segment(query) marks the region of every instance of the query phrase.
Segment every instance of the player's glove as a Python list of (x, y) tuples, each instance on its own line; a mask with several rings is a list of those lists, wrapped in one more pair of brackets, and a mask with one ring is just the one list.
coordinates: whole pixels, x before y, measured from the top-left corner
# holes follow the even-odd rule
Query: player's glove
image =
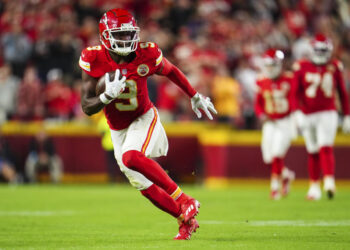
[(119, 80), (120, 75), (120, 71), (118, 68), (115, 72), (114, 80), (112, 81), (111, 82), (109, 73), (105, 73), (105, 92), (101, 94), (100, 94), (99, 98), (104, 104), (108, 104), (115, 99), (124, 91), (126, 84), (125, 79), (126, 81), (126, 77), (124, 76), (120, 79)]
[(348, 134), (350, 134), (350, 115), (346, 115), (348, 116), (344, 116), (342, 124), (342, 129), (343, 133)]
[(194, 111), (198, 118), (201, 118), (202, 116), (202, 115), (199, 109), (202, 109), (209, 119), (212, 120), (213, 118), (210, 112), (217, 114), (217, 112), (214, 107), (209, 97), (205, 97), (198, 93), (196, 93), (191, 99), (191, 103), (193, 111)]

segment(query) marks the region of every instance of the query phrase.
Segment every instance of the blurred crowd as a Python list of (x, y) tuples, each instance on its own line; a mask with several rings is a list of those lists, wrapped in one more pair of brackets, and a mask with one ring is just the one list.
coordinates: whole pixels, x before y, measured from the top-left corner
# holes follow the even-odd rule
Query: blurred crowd
[[(345, 78), (349, 87), (350, 71), (350, 9), (348, 1), (342, 0), (159, 0), (0, 0), (0, 124), (8, 119), (29, 120), (56, 119), (61, 120), (77, 119), (82, 120), (86, 119), (80, 107), (81, 72), (77, 64), (82, 48), (99, 44), (98, 21), (104, 11), (114, 8), (126, 8), (134, 14), (141, 30), (141, 40), (156, 42), (163, 51), (164, 55), (184, 72), (194, 87), (200, 92), (211, 97), (219, 113), (217, 121), (229, 124), (238, 128), (253, 129), (256, 125), (254, 110), (255, 83), (259, 70), (259, 57), (268, 47), (280, 48), (286, 54), (286, 67), (289, 68), (292, 62), (307, 55), (309, 50), (308, 39), (316, 32), (322, 32), (332, 39), (335, 46), (334, 55), (345, 63)], [(151, 100), (155, 103), (165, 121), (178, 120), (191, 120), (195, 118), (186, 96), (173, 84), (163, 77), (151, 77), (148, 82)]]

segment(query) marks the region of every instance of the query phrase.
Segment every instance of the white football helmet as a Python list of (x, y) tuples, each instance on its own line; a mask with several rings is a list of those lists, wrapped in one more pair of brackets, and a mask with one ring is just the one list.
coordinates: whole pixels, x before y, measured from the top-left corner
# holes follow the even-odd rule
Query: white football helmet
[(312, 47), (311, 54), (311, 60), (313, 63), (321, 65), (327, 63), (331, 58), (333, 49), (333, 45), (330, 39), (328, 39), (325, 35), (321, 34), (318, 34), (314, 36), (314, 37), (311, 41), (311, 49)]
[(272, 49), (268, 49), (264, 54), (262, 58), (262, 71), (264, 75), (268, 78), (273, 79), (278, 78), (282, 71), (282, 65), (284, 57), (284, 53), (280, 50)]
[(120, 55), (125, 56), (136, 50), (140, 39), (139, 34), (140, 30), (136, 23), (134, 18), (127, 10), (121, 9), (113, 9), (108, 11), (104, 14), (100, 20), (99, 25), (99, 30), (101, 43), (105, 46), (105, 48), (116, 53)]

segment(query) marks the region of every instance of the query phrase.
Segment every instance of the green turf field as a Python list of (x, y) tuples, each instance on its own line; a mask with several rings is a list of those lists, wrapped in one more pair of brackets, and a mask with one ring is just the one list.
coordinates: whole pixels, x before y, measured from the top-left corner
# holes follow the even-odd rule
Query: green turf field
[(202, 249), (350, 249), (350, 185), (339, 185), (336, 200), (329, 201), (324, 197), (320, 202), (305, 202), (306, 182), (293, 188), (293, 193), (286, 199), (271, 202), (268, 198), (268, 182), (253, 184), (251, 182), (238, 184), (227, 190), (207, 190), (201, 187), (184, 186), (183, 189), (200, 200), (202, 205), (198, 220), (201, 226), (190, 241), (175, 241), (171, 239), (177, 232), (177, 222), (166, 214), (156, 209), (134, 189), (127, 185), (67, 185), (55, 186), (47, 185), (10, 187), (5, 185), (0, 186), (0, 249)]

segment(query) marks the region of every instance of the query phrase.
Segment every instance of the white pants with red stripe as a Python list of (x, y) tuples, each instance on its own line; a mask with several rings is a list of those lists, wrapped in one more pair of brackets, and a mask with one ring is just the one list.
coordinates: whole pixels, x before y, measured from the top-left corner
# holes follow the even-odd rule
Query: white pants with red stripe
[(131, 123), (128, 128), (121, 130), (111, 130), (111, 135), (114, 148), (114, 154), (121, 170), (129, 180), (132, 185), (139, 190), (144, 190), (151, 186), (153, 183), (140, 173), (132, 170), (128, 168), (123, 164), (122, 157), (124, 153), (131, 150), (135, 150), (141, 152), (148, 157), (153, 157), (166, 156), (168, 149), (168, 140), (164, 129), (160, 121), (157, 110), (153, 107), (144, 114)]
[(321, 147), (326, 146), (333, 146), (336, 134), (338, 123), (338, 115), (336, 111), (320, 111), (322, 112), (317, 112), (305, 115), (304, 115), (303, 119), (301, 126), (302, 134), (304, 138), (306, 146), (307, 152), (311, 154), (318, 153)]

